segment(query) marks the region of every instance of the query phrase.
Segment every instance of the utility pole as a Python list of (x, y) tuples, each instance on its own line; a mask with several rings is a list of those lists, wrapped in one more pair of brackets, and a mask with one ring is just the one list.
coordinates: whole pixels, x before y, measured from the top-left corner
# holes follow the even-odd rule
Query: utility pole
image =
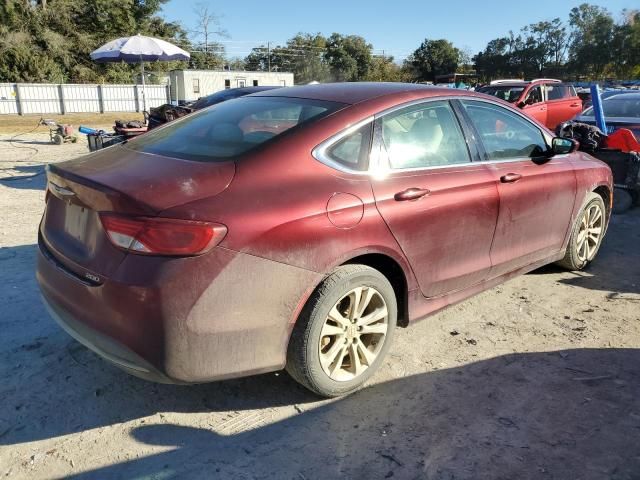
[(271, 72), (271, 67), (270, 50), (270, 42), (267, 42), (268, 50), (268, 72)]

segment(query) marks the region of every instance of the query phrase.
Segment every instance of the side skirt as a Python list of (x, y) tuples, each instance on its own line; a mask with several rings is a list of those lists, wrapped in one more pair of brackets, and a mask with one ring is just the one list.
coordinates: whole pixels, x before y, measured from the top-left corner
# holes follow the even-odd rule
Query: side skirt
[(529, 272), (541, 267), (559, 260), (564, 256), (563, 251), (559, 253), (495, 278), (486, 280), (466, 289), (450, 293), (439, 297), (429, 298), (424, 297), (419, 289), (411, 290), (408, 295), (409, 299), (409, 313), (410, 323), (416, 322), (426, 319), (426, 317), (447, 307), (458, 303), (468, 298), (507, 281), (513, 278)]

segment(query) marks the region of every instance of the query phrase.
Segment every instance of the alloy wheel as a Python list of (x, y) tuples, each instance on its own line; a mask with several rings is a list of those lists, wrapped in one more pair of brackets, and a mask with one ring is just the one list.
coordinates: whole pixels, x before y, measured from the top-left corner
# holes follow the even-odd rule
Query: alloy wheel
[(320, 363), (324, 372), (332, 379), (336, 381), (350, 381), (361, 375), (368, 368), (372, 366), (382, 348), (387, 334), (389, 313), (387, 306), (381, 294), (375, 288), (367, 286), (361, 286), (352, 290), (342, 297), (331, 309), (321, 330), (319, 346)]
[(603, 231), (604, 226), (603, 221), (604, 217), (602, 209), (598, 203), (592, 203), (584, 212), (581, 221), (576, 242), (577, 252), (579, 260), (583, 262), (591, 261), (595, 256)]

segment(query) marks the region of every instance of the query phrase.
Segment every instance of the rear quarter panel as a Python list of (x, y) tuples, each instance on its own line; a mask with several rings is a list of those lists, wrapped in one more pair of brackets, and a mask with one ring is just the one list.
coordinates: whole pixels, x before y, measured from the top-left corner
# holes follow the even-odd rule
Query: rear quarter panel
[[(607, 221), (610, 217), (613, 186), (612, 172), (608, 165), (601, 161), (584, 152), (578, 151), (572, 156), (571, 161), (576, 175), (577, 189), (572, 217), (573, 223), (586, 202), (588, 195), (600, 187), (605, 187), (609, 195), (609, 201), (605, 201), (605, 206), (608, 212)], [(568, 237), (565, 241), (565, 246), (568, 239)]]

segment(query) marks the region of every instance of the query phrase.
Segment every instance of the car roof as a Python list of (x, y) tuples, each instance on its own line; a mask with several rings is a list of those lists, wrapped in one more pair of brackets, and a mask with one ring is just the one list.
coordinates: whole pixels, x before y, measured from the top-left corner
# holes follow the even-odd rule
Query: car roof
[(345, 82), (341, 83), (330, 83), (288, 87), (255, 94), (251, 96), (277, 96), (302, 98), (337, 102), (345, 104), (354, 104), (384, 96), (399, 95), (406, 92), (421, 90), (434, 95), (452, 94), (456, 89), (436, 87), (419, 84), (392, 82)]

